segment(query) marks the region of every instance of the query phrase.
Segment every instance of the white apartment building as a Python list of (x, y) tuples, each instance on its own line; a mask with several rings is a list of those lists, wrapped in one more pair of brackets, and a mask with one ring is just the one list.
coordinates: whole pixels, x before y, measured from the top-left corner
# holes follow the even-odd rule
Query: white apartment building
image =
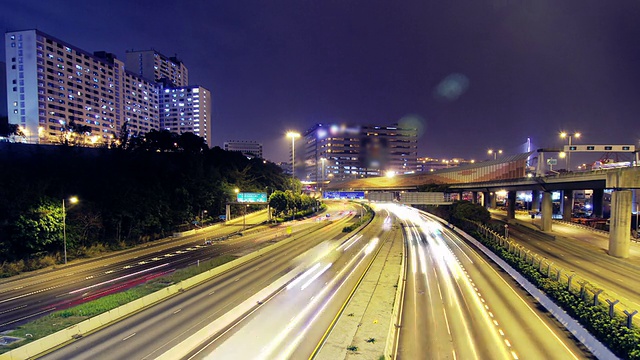
[[(166, 129), (177, 133), (192, 132), (204, 138), (211, 148), (212, 105), (210, 91), (200, 86), (186, 86), (188, 72), (184, 64), (170, 60), (171, 64), (160, 67), (162, 74), (167, 66), (178, 70), (166, 72), (172, 76), (166, 80), (186, 84), (181, 87), (167, 87), (125, 69), (124, 63), (111, 54), (103, 51), (92, 54), (37, 30), (27, 30), (5, 33), (7, 104), (9, 123), (18, 124), (26, 135), (26, 142), (37, 144), (53, 144), (71, 141), (79, 145), (104, 145), (117, 140), (125, 122), (131, 135), (142, 135), (154, 129)], [(85, 132), (69, 131), (72, 124), (84, 126)]]
[(231, 140), (224, 142), (224, 150), (229, 151), (236, 151), (241, 152), (244, 156), (254, 158), (263, 158), (263, 148), (262, 144), (255, 141)]
[(191, 132), (205, 139), (208, 146), (212, 148), (212, 130), (211, 126), (212, 106), (210, 91), (198, 85), (166, 88), (161, 90), (160, 103), (161, 107), (160, 116), (160, 128), (168, 130), (175, 133), (181, 134), (187, 132)]
[(150, 50), (132, 50), (126, 52), (125, 66), (129, 70), (151, 81), (158, 81), (164, 78), (169, 80), (175, 87), (181, 87), (189, 85), (188, 76), (188, 68), (176, 57), (168, 57), (152, 49)]

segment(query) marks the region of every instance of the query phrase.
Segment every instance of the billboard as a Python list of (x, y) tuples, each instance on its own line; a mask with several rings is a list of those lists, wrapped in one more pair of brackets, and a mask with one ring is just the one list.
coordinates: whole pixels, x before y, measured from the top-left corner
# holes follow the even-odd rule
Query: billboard
[(353, 199), (364, 200), (365, 196), (364, 191), (326, 191), (328, 192), (324, 192), (323, 197), (325, 199)]
[(237, 202), (244, 203), (266, 203), (267, 201), (267, 193), (261, 193), (245, 192), (241, 192), (237, 194)]

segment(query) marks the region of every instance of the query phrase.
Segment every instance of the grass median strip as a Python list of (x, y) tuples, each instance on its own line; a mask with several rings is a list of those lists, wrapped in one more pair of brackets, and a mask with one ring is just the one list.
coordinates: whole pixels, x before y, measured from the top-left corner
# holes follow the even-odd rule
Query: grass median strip
[(199, 262), (198, 266), (194, 265), (157, 277), (124, 291), (112, 294), (62, 310), (56, 311), (41, 318), (19, 326), (4, 335), (26, 339), (25, 340), (5, 347), (0, 347), (0, 354), (74, 325), (94, 316), (104, 313), (169, 286), (229, 262), (238, 258), (231, 255), (225, 255), (209, 260)]

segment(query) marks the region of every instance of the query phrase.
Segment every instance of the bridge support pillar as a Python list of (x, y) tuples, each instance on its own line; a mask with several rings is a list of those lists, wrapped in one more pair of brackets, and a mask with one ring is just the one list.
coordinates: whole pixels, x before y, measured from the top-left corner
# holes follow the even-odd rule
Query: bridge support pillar
[(612, 192), (611, 205), (611, 210), (609, 240), (609, 255), (622, 258), (629, 258), (630, 242), (631, 212), (632, 208), (632, 194), (631, 190), (616, 190)]
[(593, 189), (592, 198), (593, 212), (594, 216), (598, 218), (602, 218), (603, 216), (603, 205), (604, 189)]
[(483, 192), (482, 195), (483, 201), (483, 205), (485, 208), (489, 208), (490, 206), (490, 193), (488, 192)]
[(226, 214), (225, 221), (227, 221), (231, 220), (230, 204), (226, 204)]
[(552, 195), (550, 191), (544, 191), (542, 197), (542, 209), (541, 213), (542, 221), (542, 226), (541, 231), (551, 231), (552, 229), (553, 203), (552, 205)]
[(477, 191), (473, 191), (472, 194), (472, 201), (474, 204), (478, 204), (479, 202), (478, 192)]
[(532, 206), (531, 210), (534, 212), (539, 212), (540, 208), (540, 196), (539, 191), (535, 190), (532, 190)]
[(573, 190), (563, 190), (563, 203), (562, 210), (563, 220), (566, 221), (571, 221), (573, 210), (574, 203), (573, 198)]
[(491, 192), (490, 195), (489, 200), (491, 210), (492, 209), (496, 209), (496, 196), (495, 192)]
[(507, 200), (507, 221), (511, 220), (515, 218), (515, 211), (516, 195), (516, 191), (508, 191)]

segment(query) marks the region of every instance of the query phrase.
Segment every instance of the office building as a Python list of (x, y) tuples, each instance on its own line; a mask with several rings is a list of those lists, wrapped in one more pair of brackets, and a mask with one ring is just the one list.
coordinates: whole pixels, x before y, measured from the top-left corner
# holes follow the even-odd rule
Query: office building
[(173, 87), (165, 88), (161, 90), (160, 105), (161, 109), (160, 114), (160, 128), (176, 133), (181, 134), (187, 132), (191, 132), (198, 136), (202, 137), (210, 148), (213, 146), (212, 141), (211, 119), (212, 113), (211, 109), (212, 105), (210, 91), (198, 85), (193, 86)]
[(317, 124), (304, 133), (304, 143), (303, 147), (305, 172), (302, 180), (314, 182), (330, 180), (342, 180), (363, 177), (380, 176), (390, 172), (401, 174), (415, 172), (417, 165), (417, 130), (400, 128), (396, 125), (388, 126), (377, 126), (373, 125), (359, 126)]
[(159, 81), (162, 79), (168, 79), (175, 87), (183, 87), (189, 85), (188, 76), (188, 68), (176, 57), (168, 57), (152, 49), (150, 50), (139, 50), (141, 51), (132, 50), (126, 52), (125, 65), (128, 70), (151, 81)]
[(249, 158), (263, 158), (263, 148), (262, 144), (255, 141), (230, 140), (223, 143), (225, 151), (236, 151), (241, 152), (245, 156)]

